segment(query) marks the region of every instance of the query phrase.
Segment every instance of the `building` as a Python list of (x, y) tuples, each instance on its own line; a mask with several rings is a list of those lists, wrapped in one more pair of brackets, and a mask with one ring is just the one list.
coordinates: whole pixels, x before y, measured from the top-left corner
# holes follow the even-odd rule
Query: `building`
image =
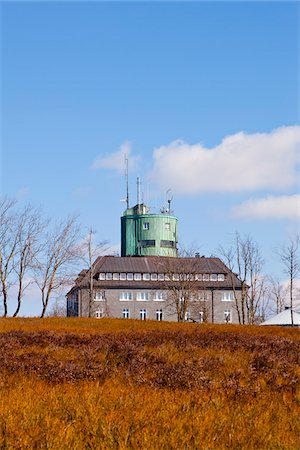
[(68, 316), (88, 317), (89, 315), (100, 318), (104, 317), (178, 321), (178, 307), (184, 315), (181, 319), (198, 322), (231, 323), (238, 323), (235, 301), (240, 295), (240, 283), (236, 276), (229, 270), (219, 258), (209, 258), (197, 256), (192, 258), (187, 258), (156, 256), (126, 256), (122, 257), (114, 256), (104, 256), (97, 258), (93, 266), (93, 298), (90, 303), (89, 271), (81, 271), (74, 285), (67, 295), (67, 312)]

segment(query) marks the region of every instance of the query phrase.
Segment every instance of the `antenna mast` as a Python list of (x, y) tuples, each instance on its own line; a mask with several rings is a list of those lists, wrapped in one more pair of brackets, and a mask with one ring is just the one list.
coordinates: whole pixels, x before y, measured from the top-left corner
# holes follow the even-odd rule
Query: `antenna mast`
[(137, 177), (137, 200), (138, 210), (138, 214), (140, 214), (140, 186), (141, 182), (140, 181), (140, 177)]
[(128, 165), (128, 158), (127, 154), (124, 155), (125, 159), (125, 172), (126, 190), (126, 198), (127, 210), (129, 207), (129, 182)]

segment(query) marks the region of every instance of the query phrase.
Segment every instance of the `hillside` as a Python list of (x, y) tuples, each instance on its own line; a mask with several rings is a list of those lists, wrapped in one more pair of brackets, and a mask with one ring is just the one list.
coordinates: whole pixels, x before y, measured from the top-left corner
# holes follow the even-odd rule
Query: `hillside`
[(279, 448), (300, 449), (300, 404), (299, 379), (300, 332), (296, 329), (165, 323), (105, 319), (0, 319), (0, 412), (0, 448), (95, 449), (186, 449), (190, 448), (235, 449)]

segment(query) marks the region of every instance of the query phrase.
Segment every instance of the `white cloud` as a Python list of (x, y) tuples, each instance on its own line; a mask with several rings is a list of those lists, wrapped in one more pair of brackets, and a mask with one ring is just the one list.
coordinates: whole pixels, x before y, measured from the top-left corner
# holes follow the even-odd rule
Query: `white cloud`
[(249, 200), (240, 205), (234, 207), (231, 212), (234, 217), (241, 218), (271, 219), (300, 219), (300, 195), (296, 194), (295, 195), (285, 196), (271, 196), (264, 198)]
[(226, 192), (253, 191), (263, 189), (283, 190), (295, 186), (296, 180), (297, 150), (299, 150), (300, 138), (300, 126), (291, 126), (276, 129), (269, 133), (263, 133), (247, 134), (243, 132), (225, 137), (220, 144), (213, 148), (206, 148), (201, 143), (191, 145), (181, 140), (172, 142), (168, 145), (157, 148), (153, 151), (154, 165), (150, 176), (156, 183), (162, 186), (168, 186), (178, 193), (191, 194), (205, 192)]
[(137, 166), (138, 161), (139, 157), (130, 155), (132, 151), (131, 144), (128, 142), (124, 142), (117, 151), (109, 155), (103, 156), (105, 155), (100, 155), (96, 158), (92, 164), (91, 168), (95, 170), (100, 169), (109, 169), (116, 170), (121, 173), (124, 172), (125, 165), (124, 160), (125, 162), (125, 154), (128, 158), (129, 168), (133, 171)]

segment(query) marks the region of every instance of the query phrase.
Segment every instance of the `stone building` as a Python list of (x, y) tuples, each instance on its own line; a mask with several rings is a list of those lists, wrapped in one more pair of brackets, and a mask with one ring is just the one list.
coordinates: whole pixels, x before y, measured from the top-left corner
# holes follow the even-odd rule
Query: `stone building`
[(177, 321), (178, 317), (178, 306), (180, 306), (180, 295), (186, 301), (183, 319), (199, 322), (232, 323), (238, 323), (235, 301), (240, 297), (240, 283), (236, 276), (227, 268), (219, 258), (207, 258), (203, 257), (187, 258), (158, 257), (152, 256), (128, 257), (102, 256), (95, 261), (93, 269), (93, 298), (90, 311), (90, 279), (88, 271), (81, 271), (74, 285), (67, 295), (67, 306), (68, 316), (74, 316), (87, 317), (91, 315), (99, 318), (106, 317)]
[(90, 271), (84, 270), (80, 273), (73, 286), (67, 295), (67, 315), (83, 317), (109, 317), (129, 319), (208, 322), (221, 323), (238, 323), (236, 304), (241, 297), (241, 284), (236, 275), (232, 273), (220, 259), (201, 257), (197, 253), (194, 257), (182, 258), (177, 256), (177, 218), (171, 214), (170, 201), (168, 207), (161, 210), (160, 214), (150, 214), (145, 204), (138, 204), (132, 208), (127, 207), (121, 220), (121, 256), (103, 256), (96, 259)]

